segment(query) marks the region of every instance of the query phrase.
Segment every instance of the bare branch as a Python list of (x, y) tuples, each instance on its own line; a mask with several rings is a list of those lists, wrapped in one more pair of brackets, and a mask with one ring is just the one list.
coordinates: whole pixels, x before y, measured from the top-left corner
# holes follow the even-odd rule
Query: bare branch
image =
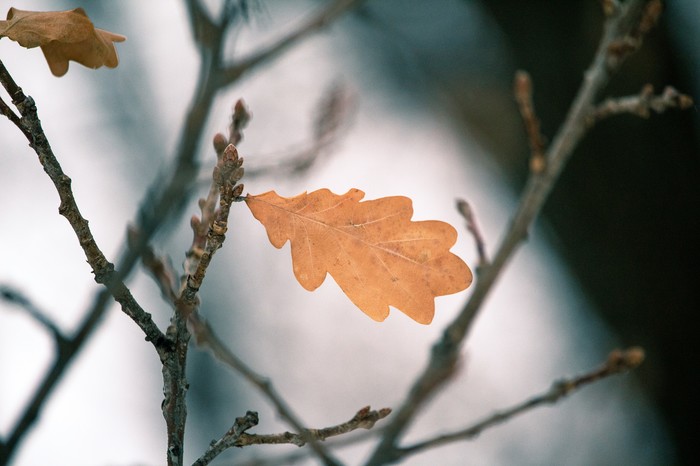
[[(43, 131), (33, 99), (25, 95), (21, 89), (14, 81), (0, 60), (0, 80), (10, 95), (21, 116), (19, 128), (27, 138), (30, 146), (35, 151), (44, 170), (54, 184), (60, 199), (59, 213), (67, 219), (75, 233), (82, 249), (93, 272), (95, 281), (105, 286), (109, 293), (121, 306), (122, 311), (135, 321), (146, 335), (146, 340), (151, 342), (162, 357), (171, 345), (170, 340), (160, 331), (147, 312), (138, 304), (123, 281), (123, 277), (106, 258), (95, 241), (86, 219), (81, 215), (71, 188), (71, 180), (63, 171), (51, 148), (50, 144)], [(46, 374), (28, 403), (0, 453), (0, 464), (6, 463), (14, 453), (19, 443), (36, 419), (41, 408), (65, 369), (99, 322), (108, 302), (107, 295), (103, 294), (99, 300), (100, 306), (97, 311), (86, 316), (76, 334), (61, 346), (55, 362)]]
[(25, 95), (11, 78), (3, 63), (0, 60), (0, 75), (3, 84), (10, 94), (21, 116), (20, 127), (28, 138), (30, 145), (35, 151), (44, 170), (54, 184), (60, 199), (59, 213), (67, 219), (75, 233), (88, 262), (92, 269), (96, 282), (104, 285), (110, 292), (116, 301), (120, 303), (123, 311), (135, 321), (146, 335), (146, 339), (158, 347), (166, 345), (165, 335), (160, 331), (152, 320), (150, 314), (146, 313), (135, 300), (119, 275), (115, 272), (114, 267), (106, 258), (98, 246), (92, 234), (87, 221), (80, 213), (71, 188), (71, 180), (63, 171), (51, 148), (50, 144), (43, 131), (33, 99)]
[[(243, 191), (243, 185), (235, 184), (242, 178), (244, 171), (242, 167), (243, 159), (238, 157), (238, 153), (234, 145), (228, 144), (214, 169), (212, 185), (217, 187), (209, 192), (220, 192), (219, 201), (219, 209), (215, 212), (206, 211), (207, 201), (202, 200), (203, 216), (212, 217), (203, 251), (195, 244), (198, 239), (199, 229), (195, 227), (195, 241), (186, 263), (190, 267), (196, 262), (195, 270), (186, 270), (187, 276), (185, 285), (182, 290), (176, 304), (180, 315), (186, 320), (189, 316), (199, 305), (197, 295), (202, 284), (208, 267), (216, 251), (222, 247), (228, 227), (228, 218), (231, 205), (234, 201)], [(194, 256), (197, 261), (189, 261)]]
[[(484, 269), (476, 283), (469, 299), (458, 316), (445, 330), (440, 340), (434, 344), (428, 365), (415, 380), (406, 398), (384, 431), (383, 439), (376, 448), (367, 464), (376, 466), (390, 462), (396, 457), (396, 443), (416, 414), (428, 400), (453, 374), (461, 346), (469, 331), (476, 315), (508, 262), (527, 236), (528, 230), (541, 210), (544, 203), (572, 154), (574, 149), (590, 127), (587, 123), (597, 95), (607, 83), (611, 74), (617, 70), (626, 57), (640, 46), (643, 35), (651, 28), (658, 16), (656, 6), (658, 0), (628, 0), (607, 17), (599, 46), (576, 97), (571, 106), (566, 118), (545, 154), (546, 163), (543, 172), (538, 174), (531, 171), (517, 211), (490, 265)], [(623, 51), (616, 44), (628, 44)]]
[(496, 413), (466, 428), (419, 442), (407, 447), (399, 448), (397, 452), (398, 457), (403, 457), (433, 448), (457, 441), (469, 440), (478, 436), (486, 429), (508, 421), (514, 417), (538, 407), (555, 403), (585, 385), (593, 383), (609, 376), (629, 371), (638, 367), (644, 361), (644, 351), (637, 346), (624, 351), (616, 350), (611, 352), (607, 360), (601, 367), (590, 372), (571, 379), (562, 379), (553, 383), (549, 390), (514, 406)]
[[(231, 447), (241, 447), (253, 445), (274, 444), (291, 444), (301, 447), (305, 445), (310, 441), (324, 441), (330, 438), (350, 433), (358, 429), (372, 429), (377, 422), (392, 413), (388, 407), (376, 411), (367, 406), (358, 411), (350, 420), (337, 425), (319, 429), (305, 429), (300, 433), (285, 432), (277, 434), (250, 434), (244, 431), (251, 427), (241, 430), (236, 427), (243, 418), (237, 418), (236, 422), (232, 428), (219, 440), (212, 442), (211, 447), (193, 466), (201, 466), (205, 465), (224, 450)], [(257, 425), (257, 413), (248, 412), (247, 417), (253, 414)], [(206, 455), (207, 461), (203, 461)]]
[(25, 134), (25, 137), (30, 137), (30, 136), (23, 127), (21, 123), (20, 118), (4, 100), (0, 97), (0, 113), (4, 115), (16, 126)]

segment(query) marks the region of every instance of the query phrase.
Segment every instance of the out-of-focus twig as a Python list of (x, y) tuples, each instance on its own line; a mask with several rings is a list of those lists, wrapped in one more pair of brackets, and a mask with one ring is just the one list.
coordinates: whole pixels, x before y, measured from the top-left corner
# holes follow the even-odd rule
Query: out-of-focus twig
[(482, 234), (476, 219), (476, 216), (470, 204), (466, 201), (462, 199), (458, 199), (456, 203), (458, 210), (465, 220), (467, 229), (474, 239), (479, 261), (477, 267), (477, 273), (481, 273), (479, 272), (490, 263), (487, 255), (485, 242)]
[(535, 112), (532, 97), (533, 92), (532, 87), (532, 81), (528, 72), (520, 70), (516, 72), (514, 82), (514, 95), (525, 127), (529, 142), (531, 152), (530, 165), (530, 170), (537, 174), (542, 173), (545, 167), (545, 159), (544, 152), (546, 148), (545, 143), (545, 139), (540, 130), (540, 122)]
[(6, 285), (0, 285), (0, 298), (19, 307), (33, 320), (49, 332), (53, 337), (59, 349), (69, 340), (48, 315), (44, 311), (40, 309), (28, 298), (19, 291)]
[(256, 162), (255, 166), (247, 170), (246, 177), (253, 177), (273, 174), (278, 176), (286, 174), (295, 175), (301, 174), (317, 164), (325, 154), (328, 154), (342, 135), (349, 122), (356, 107), (355, 95), (343, 84), (339, 82), (333, 84), (325, 93), (317, 106), (313, 128), (312, 140), (293, 150), (286, 151), (283, 155), (272, 158), (268, 156), (268, 161), (261, 156), (255, 157)]
[(486, 429), (505, 422), (516, 416), (541, 406), (554, 404), (581, 387), (595, 382), (609, 376), (629, 371), (638, 367), (644, 361), (644, 351), (637, 346), (624, 351), (616, 350), (610, 353), (606, 362), (600, 367), (588, 373), (569, 379), (562, 379), (553, 383), (549, 390), (516, 405), (496, 413), (466, 428), (429, 439), (399, 449), (398, 456), (406, 456), (454, 442), (472, 439), (478, 436)]
[(222, 71), (220, 80), (226, 84), (236, 81), (244, 74), (259, 65), (272, 60), (310, 35), (326, 27), (347, 12), (357, 8), (368, 0), (333, 0), (292, 31), (280, 38), (270, 46), (261, 49), (246, 57), (237, 60)]

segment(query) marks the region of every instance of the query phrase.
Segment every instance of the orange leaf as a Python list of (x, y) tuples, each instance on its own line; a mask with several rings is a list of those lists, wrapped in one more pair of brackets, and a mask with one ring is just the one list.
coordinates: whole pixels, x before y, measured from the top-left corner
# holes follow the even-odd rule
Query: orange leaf
[(118, 64), (118, 57), (113, 42), (123, 42), (127, 37), (95, 28), (82, 7), (67, 11), (49, 12), (38, 12), (26, 11), (10, 8), (5, 21), (0, 20), (0, 38), (6, 37), (17, 42), (22, 46), (28, 48), (41, 47), (52, 73), (56, 76), (62, 76), (67, 72), (70, 59), (90, 68), (98, 68), (104, 65), (114, 69)]
[(252, 213), (266, 228), (270, 242), (279, 249), (290, 239), (294, 274), (301, 285), (310, 292), (319, 287), (329, 272), (353, 303), (374, 320), (382, 321), (389, 315), (389, 304), (420, 323), (429, 324), (434, 317), (434, 297), (466, 290), (472, 280), (471, 271), (461, 259), (449, 251), (456, 241), (457, 231), (449, 224), (438, 221), (411, 222), (413, 212), (411, 200), (405, 197), (390, 197), (360, 202), (365, 193), (355, 188), (340, 196), (325, 189), (288, 198), (281, 197), (273, 191), (255, 196), (248, 195), (245, 200)]

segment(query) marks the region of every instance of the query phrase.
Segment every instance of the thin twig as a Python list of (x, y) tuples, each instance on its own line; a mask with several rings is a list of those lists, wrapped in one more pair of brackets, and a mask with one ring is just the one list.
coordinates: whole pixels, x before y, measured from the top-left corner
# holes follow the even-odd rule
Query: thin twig
[(80, 213), (71, 186), (71, 180), (63, 171), (51, 148), (50, 144), (44, 133), (33, 99), (25, 95), (10, 77), (2, 61), (0, 61), (0, 69), (6, 89), (11, 93), (13, 101), (22, 116), (20, 123), (22, 131), (27, 134), (30, 145), (35, 151), (44, 170), (54, 184), (60, 199), (59, 213), (69, 221), (85, 254), (88, 263), (91, 267), (97, 283), (104, 284), (116, 301), (120, 303), (124, 312), (141, 327), (148, 340), (158, 347), (165, 345), (165, 337), (152, 320), (150, 314), (146, 313), (135, 300), (126, 286), (98, 246), (92, 234), (87, 221)]
[[(59, 213), (67, 219), (75, 233), (80, 245), (93, 272), (95, 281), (105, 286), (111, 296), (120, 304), (123, 311), (136, 322), (156, 349), (162, 355), (170, 345), (166, 336), (160, 331), (146, 311), (138, 304), (114, 267), (106, 258), (95, 241), (86, 219), (81, 215), (71, 188), (71, 180), (63, 171), (51, 148), (50, 144), (43, 131), (33, 99), (25, 95), (22, 90), (14, 81), (0, 60), (0, 80), (10, 95), (21, 116), (19, 128), (27, 138), (30, 146), (35, 151), (44, 170), (54, 184), (60, 199)], [(47, 373), (12, 430), (0, 454), (0, 464), (4, 464), (10, 459), (19, 443), (36, 418), (41, 407), (65, 369), (82, 345), (88, 335), (82, 326), (71, 339), (63, 345), (52, 367)], [(98, 319), (87, 320), (87, 324), (96, 325)]]
[(26, 314), (50, 333), (51, 333), (59, 349), (69, 340), (58, 327), (54, 321), (42, 310), (35, 305), (25, 296), (21, 292), (6, 285), (0, 285), (0, 297), (5, 300), (17, 306), (26, 312)]
[(466, 428), (429, 439), (398, 449), (397, 456), (403, 457), (433, 448), (458, 441), (469, 440), (479, 436), (484, 430), (510, 420), (514, 417), (541, 406), (554, 404), (583, 386), (597, 381), (612, 375), (622, 373), (636, 368), (644, 361), (644, 351), (640, 348), (634, 347), (623, 351), (616, 350), (611, 353), (606, 361), (601, 367), (583, 375), (569, 379), (562, 379), (553, 383), (548, 391), (544, 392), (516, 405), (498, 412)]
[(221, 76), (222, 82), (228, 84), (237, 80), (244, 74), (259, 65), (267, 62), (277, 57), (310, 35), (326, 27), (345, 13), (358, 7), (367, 0), (334, 0), (328, 4), (294, 30), (281, 38), (271, 45), (237, 61), (222, 70)]
[(307, 171), (321, 160), (324, 154), (328, 153), (341, 136), (356, 107), (355, 97), (343, 83), (334, 83), (324, 94), (317, 106), (314, 119), (312, 140), (292, 150), (284, 151), (283, 155), (274, 157), (274, 160), (267, 160), (265, 164), (260, 162), (264, 157), (255, 157), (258, 161), (254, 167), (246, 172), (247, 178), (274, 174), (278, 176), (286, 174), (297, 175)]
[[(278, 466), (294, 464), (312, 455), (313, 452), (307, 449), (301, 449), (284, 454), (280, 454), (275, 456), (258, 457), (234, 462), (231, 466)], [(373, 429), (357, 433), (351, 436), (344, 436), (324, 441), (324, 445), (329, 449), (333, 451), (350, 446), (354, 446), (378, 437), (382, 431), (382, 427), (377, 427)]]
[(516, 213), (491, 263), (480, 276), (469, 299), (458, 316), (445, 330), (440, 340), (434, 344), (428, 364), (416, 379), (403, 403), (396, 411), (367, 464), (376, 466), (393, 461), (397, 454), (397, 441), (417, 413), (427, 401), (452, 375), (458, 359), (460, 349), (482, 304), (514, 253), (527, 237), (527, 233), (577, 145), (589, 128), (587, 123), (597, 95), (625, 59), (641, 45), (642, 37), (658, 19), (658, 11), (654, 6), (658, 0), (628, 0), (606, 19), (603, 36), (591, 65), (585, 74), (583, 83), (562, 125), (545, 154), (546, 164), (542, 173), (531, 172)]
[(266, 435), (254, 434), (244, 434), (236, 441), (235, 446), (244, 446), (258, 444), (292, 444), (300, 447), (305, 445), (309, 440), (322, 441), (335, 436), (343, 435), (358, 429), (370, 429), (374, 426), (376, 422), (388, 416), (392, 411), (388, 408), (384, 408), (377, 411), (371, 410), (368, 405), (358, 411), (350, 420), (334, 426), (320, 429), (306, 429), (302, 432), (298, 434), (287, 432), (279, 434)]
[(257, 425), (259, 420), (257, 412), (248, 411), (244, 417), (237, 418), (231, 428), (218, 440), (212, 441), (207, 451), (194, 462), (192, 466), (203, 466), (207, 465), (221, 453), (234, 445), (245, 432), (247, 430)]
[(4, 115), (16, 126), (22, 130), (26, 137), (30, 137), (30, 136), (23, 127), (21, 123), (20, 118), (4, 100), (0, 97), (0, 113)]
[(649, 118), (652, 112), (658, 113), (662, 113), (669, 109), (687, 109), (693, 106), (693, 100), (690, 96), (681, 93), (671, 86), (667, 86), (662, 93), (658, 95), (654, 95), (654, 89), (651, 84), (647, 84), (642, 89), (638, 95), (615, 98), (609, 98), (596, 106), (594, 111), (589, 115), (588, 124), (592, 125), (599, 121), (616, 115), (625, 114), (630, 114), (645, 118)]
[(540, 122), (535, 112), (532, 97), (533, 92), (532, 87), (532, 81), (529, 74), (524, 71), (520, 70), (516, 72), (514, 82), (514, 95), (525, 127), (529, 142), (531, 152), (530, 165), (530, 169), (533, 173), (540, 174), (545, 168), (545, 159), (544, 152), (546, 148), (545, 139), (540, 130)]
[(489, 260), (487, 255), (485, 242), (482, 234), (477, 222), (475, 214), (470, 204), (466, 201), (462, 199), (458, 199), (456, 204), (458, 210), (465, 220), (467, 229), (474, 239), (479, 261), (477, 267), (477, 273), (480, 273), (483, 268), (489, 265)]
[[(210, 212), (205, 199), (200, 204), (203, 209), (203, 216), (206, 216), (206, 222), (210, 222), (204, 248), (198, 253), (192, 252), (191, 256), (196, 256), (196, 268), (193, 264), (187, 267), (192, 269), (186, 271), (187, 275), (184, 286), (177, 301), (178, 311), (185, 320), (195, 311), (199, 304), (197, 298), (199, 290), (202, 285), (207, 270), (216, 251), (222, 247), (228, 227), (228, 219), (231, 205), (234, 201), (243, 192), (243, 185), (236, 185), (244, 173), (242, 165), (243, 159), (238, 157), (238, 153), (233, 144), (229, 144), (215, 166), (212, 185), (217, 187), (211, 189), (210, 194), (219, 192), (219, 209), (215, 212)], [(201, 248), (197, 243), (200, 228), (193, 228), (195, 233), (192, 250)]]
[[(212, 442), (210, 449), (202, 458), (193, 464), (193, 466), (202, 466), (207, 464), (216, 456), (229, 447), (241, 447), (253, 445), (274, 444), (290, 444), (301, 447), (311, 440), (316, 441), (324, 441), (330, 438), (350, 433), (358, 429), (372, 429), (376, 422), (384, 418), (390, 414), (391, 410), (387, 408), (372, 411), (368, 405), (358, 411), (350, 420), (337, 425), (319, 429), (306, 429), (300, 433), (285, 432), (276, 434), (250, 434), (237, 428), (237, 425), (242, 418), (238, 418), (231, 429), (219, 440)], [(247, 416), (254, 414), (257, 422), (257, 413), (248, 412)], [(207, 461), (202, 461), (206, 455)]]

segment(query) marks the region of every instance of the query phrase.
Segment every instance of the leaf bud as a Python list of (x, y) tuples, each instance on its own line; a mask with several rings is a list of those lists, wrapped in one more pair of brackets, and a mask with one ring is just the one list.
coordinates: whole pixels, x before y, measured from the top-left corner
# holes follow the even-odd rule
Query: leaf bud
[(214, 136), (213, 141), (213, 145), (215, 150), (217, 154), (222, 154), (224, 151), (227, 145), (227, 141), (225, 137), (222, 133), (218, 133)]

